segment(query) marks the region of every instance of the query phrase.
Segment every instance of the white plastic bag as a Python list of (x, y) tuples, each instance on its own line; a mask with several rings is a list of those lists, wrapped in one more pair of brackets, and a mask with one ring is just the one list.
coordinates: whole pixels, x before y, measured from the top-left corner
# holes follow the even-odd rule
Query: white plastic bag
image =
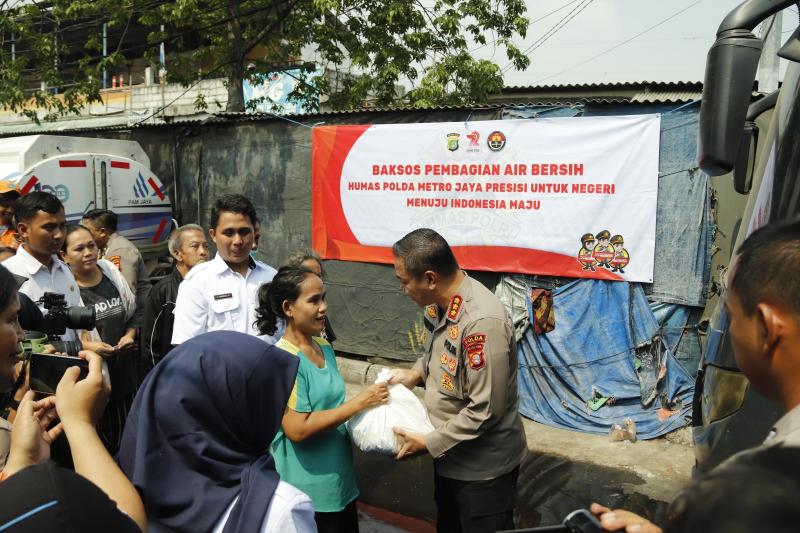
[[(401, 384), (394, 384), (388, 386), (389, 398), (388, 403), (360, 412), (349, 420), (346, 424), (347, 429), (355, 445), (362, 451), (395, 455), (399, 451), (400, 441), (392, 429), (396, 426), (410, 431), (426, 434), (434, 429), (428, 418), (427, 413), (423, 405), (414, 393)], [(390, 369), (384, 368), (378, 374), (375, 383), (388, 382), (390, 375)]]

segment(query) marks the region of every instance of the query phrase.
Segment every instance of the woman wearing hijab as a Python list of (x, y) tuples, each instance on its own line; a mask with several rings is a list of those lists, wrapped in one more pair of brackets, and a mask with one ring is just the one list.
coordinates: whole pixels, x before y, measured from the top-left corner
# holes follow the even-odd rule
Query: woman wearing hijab
[(179, 345), (147, 375), (137, 394), (127, 420), (119, 456), (121, 467), (138, 489), (144, 501), (150, 532), (187, 532), (246, 533), (274, 531), (303, 533), (316, 531), (310, 498), (280, 479), (267, 449), (278, 430), (296, 375), (298, 363), (295, 357), (250, 335), (227, 331), (216, 331), (197, 336)]

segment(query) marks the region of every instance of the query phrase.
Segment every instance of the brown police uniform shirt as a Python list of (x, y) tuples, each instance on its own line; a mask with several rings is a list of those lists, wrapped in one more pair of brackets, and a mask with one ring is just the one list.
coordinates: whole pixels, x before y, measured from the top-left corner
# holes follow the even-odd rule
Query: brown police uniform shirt
[(142, 324), (142, 312), (145, 306), (151, 285), (146, 278), (146, 268), (141, 254), (136, 245), (120, 234), (115, 232), (109, 239), (104, 252), (103, 258), (113, 263), (122, 274), (136, 298), (136, 324)]
[(486, 480), (501, 476), (519, 465), (528, 448), (518, 408), (517, 370), (518, 366), (513, 326), (500, 300), (480, 283), (467, 276), (452, 299), (448, 309), (442, 310), (435, 304), (425, 308), (424, 319), (428, 334), (425, 354), (413, 367), (422, 374), (425, 385), (425, 403), (435, 430), (424, 437), (426, 447), (435, 459), (437, 473), (444, 477), (461, 480)]

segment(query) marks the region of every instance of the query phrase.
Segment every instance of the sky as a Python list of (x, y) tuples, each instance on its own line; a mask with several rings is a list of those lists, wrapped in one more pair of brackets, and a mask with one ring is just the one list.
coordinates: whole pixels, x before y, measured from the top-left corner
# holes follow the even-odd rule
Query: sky
[[(557, 25), (564, 25), (549, 38), (530, 51), (531, 64), (526, 71), (520, 72), (509, 67), (503, 71), (506, 86), (523, 86), (580, 83), (601, 83), (635, 81), (702, 81), (707, 51), (714, 42), (717, 28), (727, 13), (739, 4), (742, 0), (527, 0), (530, 25), (525, 39), (516, 42), (523, 50), (528, 49)], [(490, 45), (473, 49), (474, 56), (492, 60), (503, 68), (508, 64), (504, 50)], [(783, 11), (783, 39), (788, 38), (798, 22), (796, 7)], [(662, 24), (625, 44), (620, 43), (665, 20)], [(592, 57), (615, 47), (597, 59)], [(574, 17), (565, 22), (567, 16)]]

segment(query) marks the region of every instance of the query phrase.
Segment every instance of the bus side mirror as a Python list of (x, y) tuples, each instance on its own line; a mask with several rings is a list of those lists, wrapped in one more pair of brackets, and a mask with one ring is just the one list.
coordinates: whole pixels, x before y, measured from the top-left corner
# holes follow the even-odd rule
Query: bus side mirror
[(748, 194), (751, 188), (752, 180), (756, 158), (755, 153), (757, 145), (758, 135), (758, 128), (754, 122), (747, 122), (744, 127), (739, 148), (737, 154), (737, 158), (733, 168), (733, 185), (737, 193), (744, 195)]
[(753, 85), (763, 43), (749, 31), (737, 29), (724, 32), (716, 41), (709, 51), (707, 58), (699, 127), (698, 150), (698, 162), (701, 169), (712, 177), (729, 172), (734, 168), (742, 141), (742, 132), (752, 93)]

